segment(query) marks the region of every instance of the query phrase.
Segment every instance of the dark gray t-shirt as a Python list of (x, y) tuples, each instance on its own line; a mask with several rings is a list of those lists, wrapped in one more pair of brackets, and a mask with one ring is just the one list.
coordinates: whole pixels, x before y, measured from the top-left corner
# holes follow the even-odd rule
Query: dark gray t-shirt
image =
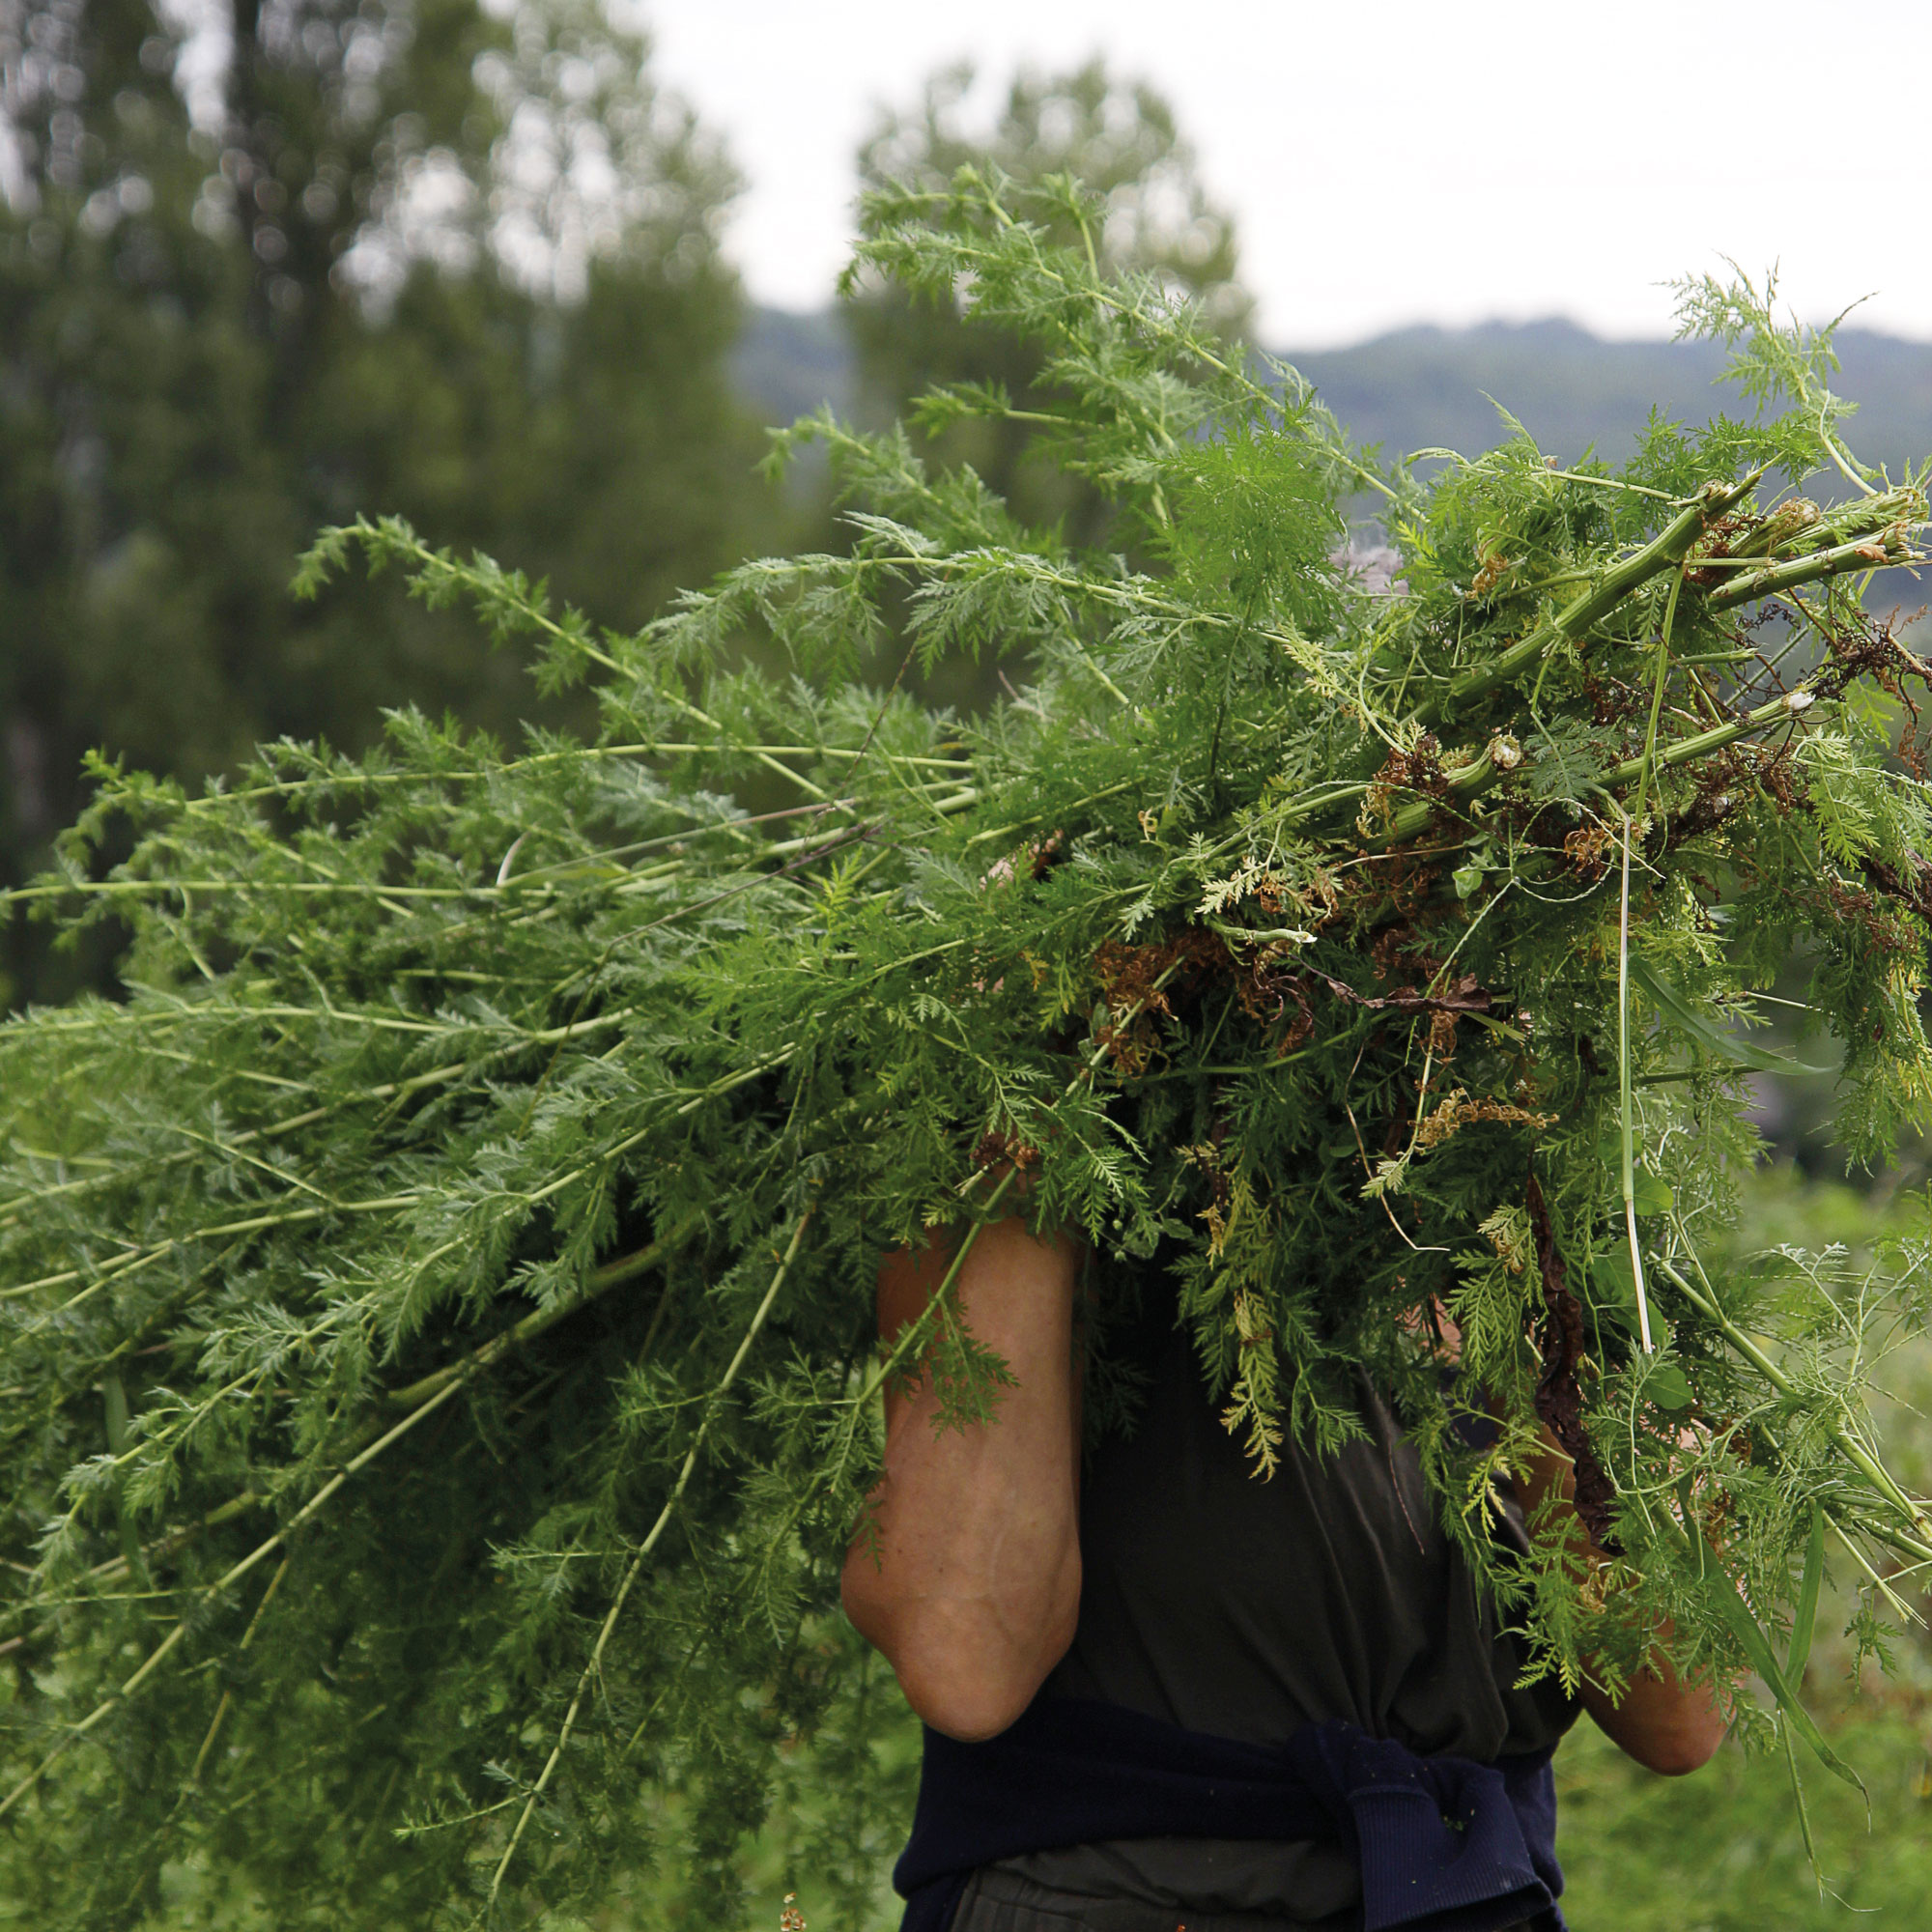
[[(1456, 1754), (1485, 1762), (1551, 1746), (1576, 1719), (1577, 1706), (1552, 1680), (1519, 1690), (1524, 1654), (1480, 1595), (1466, 1561), (1440, 1528), (1414, 1453), (1366, 1382), (1357, 1397), (1369, 1437), (1323, 1461), (1287, 1442), (1274, 1476), (1263, 1481), (1210, 1406), (1185, 1335), (1176, 1328), (1156, 1345), (1151, 1386), (1132, 1433), (1103, 1442), (1090, 1457), (1081, 1498), (1082, 1594), (1077, 1634), (1043, 1693), (1112, 1701), (1197, 1731), (1256, 1743), (1279, 1742), (1309, 1722), (1338, 1718), (1425, 1754)], [(1359, 1884), (1351, 1858), (1331, 1844), (1230, 1842), (1174, 1838), (1087, 1846), (1010, 1861), (998, 1869), (1063, 1892), (1222, 1913), (1261, 1913), (1297, 1924), (1345, 1926), (1359, 1914)]]

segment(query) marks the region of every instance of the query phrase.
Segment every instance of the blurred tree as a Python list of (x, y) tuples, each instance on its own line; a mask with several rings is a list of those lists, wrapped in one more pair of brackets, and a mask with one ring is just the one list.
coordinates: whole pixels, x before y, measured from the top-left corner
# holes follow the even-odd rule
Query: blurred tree
[[(739, 291), (716, 249), (721, 217), (738, 185), (717, 145), (649, 80), (644, 42), (612, 30), (590, 0), (526, 0), (503, 19), (466, 0), (241, 0), (193, 26), (144, 0), (0, 0), (0, 881), (20, 877), (80, 803), (79, 754), (90, 746), (189, 779), (229, 766), (254, 740), (281, 733), (366, 741), (384, 704), (412, 701), (509, 733), (533, 705), (515, 663), (478, 660), (471, 637), (382, 584), (346, 587), (311, 610), (293, 607), (286, 589), (294, 559), (318, 525), (362, 512), (401, 511), (439, 542), (480, 547), (533, 572), (605, 622), (627, 627), (771, 534), (751, 471), (762, 440), (733, 399), (724, 361), (739, 322)], [(15, 923), (0, 958), (13, 997), (53, 995), (95, 963), (55, 970)]]
[[(1103, 199), (1103, 217), (1094, 238), (1103, 268), (1156, 273), (1179, 294), (1201, 301), (1225, 334), (1239, 335), (1252, 306), (1237, 280), (1235, 217), (1209, 197), (1167, 101), (1150, 86), (1114, 77), (1097, 58), (1072, 72), (1051, 76), (1023, 71), (1011, 84), (992, 128), (976, 134), (967, 122), (975, 71), (962, 64), (931, 77), (917, 107), (884, 117), (859, 154), (863, 187), (897, 181), (942, 190), (961, 165), (992, 166), (1030, 186), (1070, 174)], [(915, 302), (900, 290), (867, 286), (846, 306), (865, 413), (888, 421), (931, 382), (1001, 384), (1019, 411), (1037, 406), (1040, 355), (1028, 345), (963, 327), (954, 305)], [(938, 440), (938, 460), (968, 463), (1028, 521), (1058, 521), (1070, 542), (1101, 542), (1109, 523), (1105, 503), (1088, 487), (1027, 458), (1033, 433), (1025, 421), (981, 419), (951, 425)], [(1042, 196), (1037, 219), (1058, 242), (1078, 240), (1070, 222)]]

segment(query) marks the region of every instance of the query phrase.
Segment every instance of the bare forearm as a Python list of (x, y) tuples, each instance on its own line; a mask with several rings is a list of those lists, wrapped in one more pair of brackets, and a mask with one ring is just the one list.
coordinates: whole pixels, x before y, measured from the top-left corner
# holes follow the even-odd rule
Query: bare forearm
[[(1726, 1730), (1713, 1687), (1684, 1684), (1661, 1658), (1636, 1673), (1616, 1701), (1602, 1685), (1586, 1677), (1581, 1690), (1581, 1700), (1595, 1721), (1624, 1751), (1650, 1770), (1668, 1776), (1680, 1776), (1698, 1769), (1715, 1753)], [(1667, 1625), (1659, 1632), (1660, 1642), (1667, 1642), (1672, 1633)]]
[[(857, 1540), (845, 1565), (843, 1601), (857, 1627), (889, 1658), (916, 1710), (936, 1727), (962, 1736), (993, 1735), (1019, 1714), (1071, 1639), (1080, 1585), (1077, 1523), (1077, 1392), (1072, 1350), (1072, 1306), (1083, 1251), (1071, 1239), (1035, 1240), (1016, 1220), (985, 1227), (962, 1264), (956, 1290), (961, 1317), (975, 1337), (1005, 1359), (1017, 1384), (1001, 1392), (993, 1420), (960, 1429), (935, 1428), (938, 1401), (927, 1382), (889, 1395), (885, 1476), (872, 1496), (871, 1536)], [(950, 1243), (888, 1259), (880, 1279), (880, 1328), (887, 1337), (923, 1309), (950, 1265)]]

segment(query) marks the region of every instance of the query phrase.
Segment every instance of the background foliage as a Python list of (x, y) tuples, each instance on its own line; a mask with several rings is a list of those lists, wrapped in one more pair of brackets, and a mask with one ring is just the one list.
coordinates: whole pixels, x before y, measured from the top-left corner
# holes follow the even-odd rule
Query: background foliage
[[(644, 47), (572, 0), (535, 0), (502, 19), (465, 0), (391, 6), (242, 0), (193, 37), (140, 0), (11, 0), (0, 17), (16, 178), (0, 220), (0, 874), (14, 879), (81, 804), (80, 753), (95, 747), (183, 778), (235, 767), (257, 741), (290, 732), (360, 747), (388, 704), (410, 699), (508, 732), (530, 708), (522, 671), (386, 586), (347, 588), (305, 608), (287, 596), (295, 560), (319, 526), (365, 510), (407, 512), (439, 536), (508, 554), (617, 624), (639, 624), (668, 594), (773, 537), (774, 502), (751, 478), (763, 440), (726, 374), (741, 300), (716, 242), (736, 181), (715, 143), (649, 82)], [(18, 994), (69, 982), (16, 927), (5, 970)]]

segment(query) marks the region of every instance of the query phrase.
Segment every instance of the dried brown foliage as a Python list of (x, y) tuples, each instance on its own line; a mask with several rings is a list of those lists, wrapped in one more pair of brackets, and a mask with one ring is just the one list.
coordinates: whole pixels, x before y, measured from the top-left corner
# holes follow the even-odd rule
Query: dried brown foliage
[(1574, 1466), (1576, 1510), (1596, 1546), (1615, 1555), (1620, 1548), (1611, 1526), (1616, 1489), (1598, 1460), (1583, 1423), (1584, 1400), (1579, 1375), (1585, 1364), (1581, 1304), (1569, 1287), (1540, 1183), (1533, 1172), (1526, 1184), (1525, 1203), (1531, 1221), (1547, 1319), (1541, 1349), (1543, 1369), (1534, 1396), (1535, 1409)]

